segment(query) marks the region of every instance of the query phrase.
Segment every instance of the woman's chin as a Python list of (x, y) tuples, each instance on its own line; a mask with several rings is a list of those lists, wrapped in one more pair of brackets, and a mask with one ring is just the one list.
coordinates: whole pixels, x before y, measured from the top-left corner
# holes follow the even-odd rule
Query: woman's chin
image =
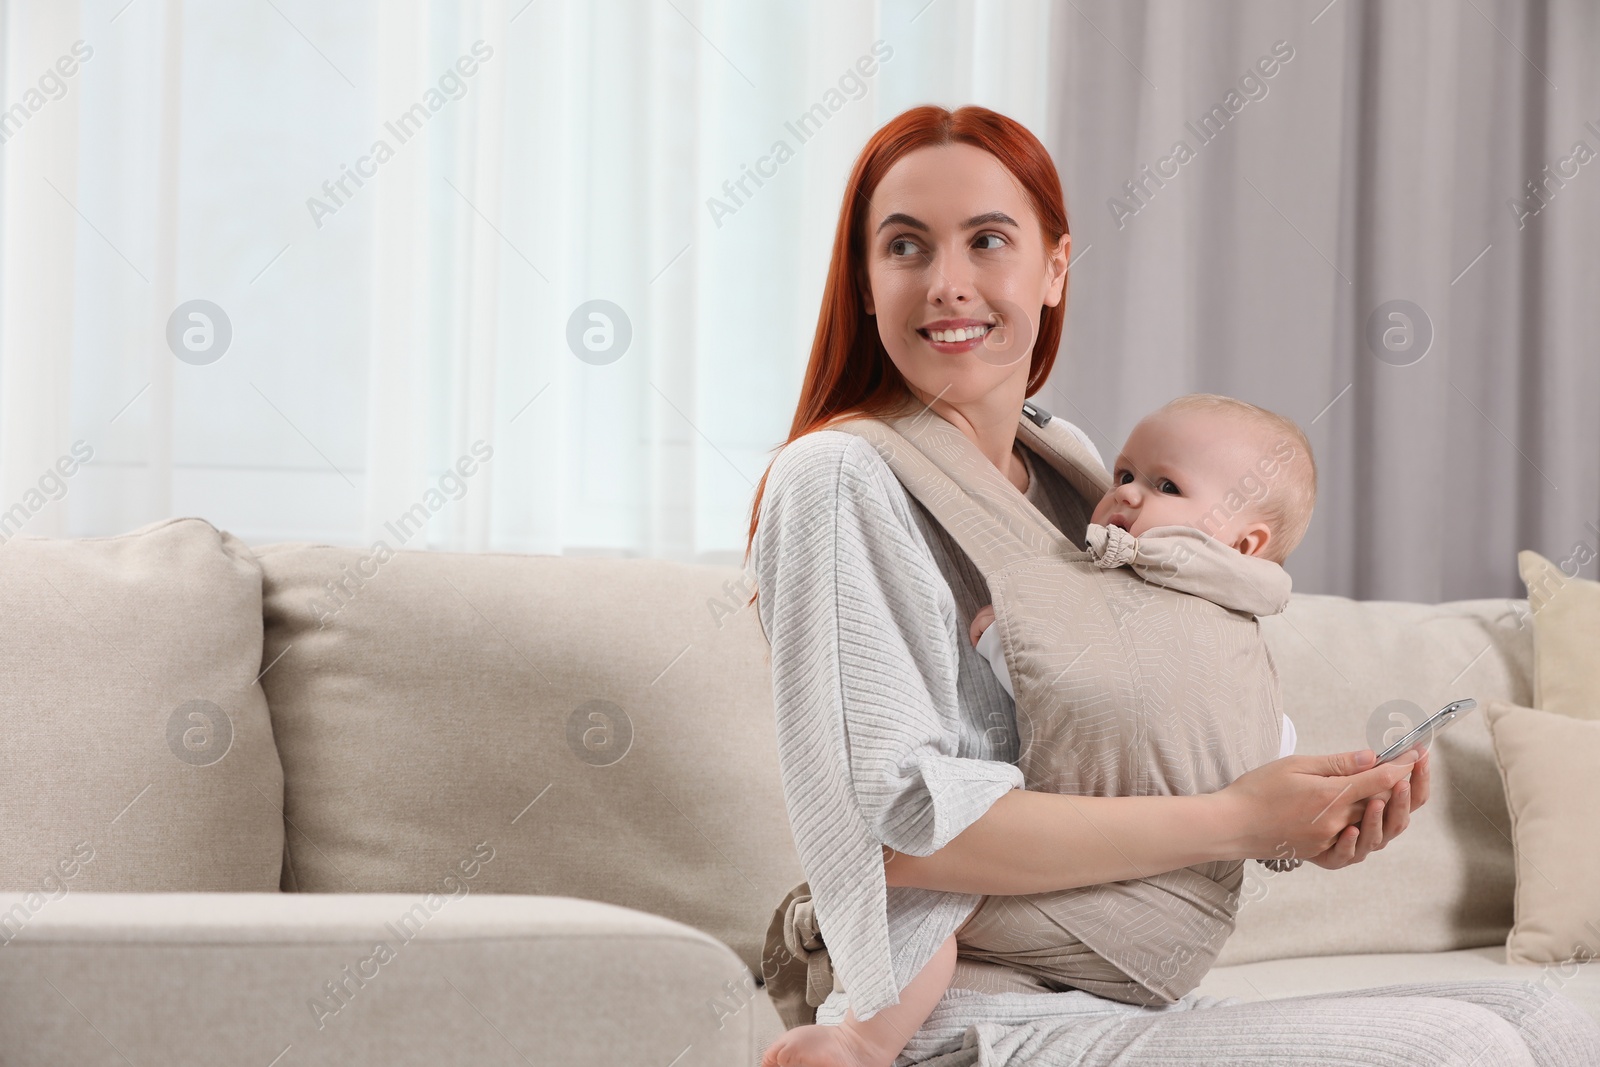
[(1014, 373), (1026, 379), (1026, 369), (998, 367), (974, 358), (971, 352), (955, 355), (940, 354), (924, 346), (923, 352), (911, 358), (891, 354), (891, 360), (911, 386), (922, 393), (924, 402), (937, 398), (941, 403), (960, 408), (991, 401), (996, 391)]

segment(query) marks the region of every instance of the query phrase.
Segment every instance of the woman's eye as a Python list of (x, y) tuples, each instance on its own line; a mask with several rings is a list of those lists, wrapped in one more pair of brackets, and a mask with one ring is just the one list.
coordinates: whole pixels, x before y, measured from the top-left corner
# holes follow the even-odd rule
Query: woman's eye
[(1158, 487), (1160, 492), (1175, 495), (1181, 495), (1179, 488), (1169, 479), (1161, 479)]
[[(912, 239), (904, 237), (896, 237), (889, 242), (888, 249), (892, 256), (899, 256), (905, 254), (913, 254), (920, 249)], [(996, 250), (1006, 244), (1006, 238), (1002, 235), (994, 233), (988, 233), (977, 236), (976, 241), (994, 240), (997, 244), (980, 247), (980, 250)], [(910, 252), (904, 254), (901, 250), (901, 245), (909, 248)]]

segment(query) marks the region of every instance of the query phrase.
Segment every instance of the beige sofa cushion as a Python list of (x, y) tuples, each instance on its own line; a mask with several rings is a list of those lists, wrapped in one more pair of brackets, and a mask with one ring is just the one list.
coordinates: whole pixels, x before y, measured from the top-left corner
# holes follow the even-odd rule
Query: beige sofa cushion
[(261, 668), (261, 575), (250, 549), (199, 518), (165, 520), (116, 537), (75, 540), (16, 537), (0, 550), (0, 824), (7, 828), (6, 847), (0, 850), (0, 890), (34, 891), (22, 914), (7, 913), (7, 931), (70, 891), (277, 890), (283, 857), (282, 776), (263, 694), (255, 679)]
[(677, 920), (719, 937), (755, 970), (768, 920), (786, 891), (804, 878), (791, 840), (778, 769), (767, 648), (737, 570), (660, 561), (401, 551), (388, 557), (359, 550), (285, 543), (257, 549), (265, 575), (267, 690), (286, 775), (289, 859), (284, 888), (304, 891), (415, 892), (436, 884), (482, 841), (497, 851), (474, 890), (581, 897), (617, 904)]
[[(1330, 872), (1309, 864), (1277, 874), (1256, 863), (1247, 864), (1237, 929), (1219, 957), (1219, 966), (1286, 957), (1352, 953), (1442, 951), (1503, 943), (1510, 926), (1514, 883), (1510, 820), (1482, 709), (1470, 713), (1432, 743), (1433, 794), (1402, 836), (1358, 865)], [(1389, 701), (1405, 700), (1429, 713), (1458, 697), (1499, 698), (1526, 703), (1530, 692), (1531, 642), (1517, 600), (1463, 601), (1436, 605), (1353, 600), (1333, 596), (1295, 595), (1286, 613), (1262, 621), (1284, 688), (1285, 710), (1297, 729), (1297, 754), (1319, 754), (1370, 748), (1391, 726)]]
[(1600, 955), (1600, 809), (1600, 723), (1493, 700), (1485, 708), (1512, 817), (1516, 860), (1515, 924), (1506, 942), (1508, 960), (1514, 963), (1585, 963)]
[[(0, 1059), (9, 1067), (409, 1067), (464, 1064), (520, 1067), (753, 1067), (771, 1012), (747, 968), (725, 945), (680, 923), (586, 900), (482, 894), (462, 888), (452, 896), (337, 894), (75, 894), (52, 906), (4, 949), (0, 971)], [(0, 915), (16, 902), (0, 893)]]
[(1600, 720), (1600, 587), (1600, 582), (1571, 577), (1560, 567), (1535, 552), (1525, 550), (1518, 553), (1519, 570), (1528, 591), (1533, 620), (1535, 667), (1533, 707), (1583, 719)]

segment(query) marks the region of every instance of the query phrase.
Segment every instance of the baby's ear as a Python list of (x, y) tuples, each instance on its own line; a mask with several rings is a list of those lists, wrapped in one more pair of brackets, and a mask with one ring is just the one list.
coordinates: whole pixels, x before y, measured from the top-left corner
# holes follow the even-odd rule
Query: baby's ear
[(1244, 555), (1255, 556), (1263, 556), (1273, 534), (1270, 527), (1264, 523), (1255, 523), (1246, 527), (1236, 536), (1233, 547)]

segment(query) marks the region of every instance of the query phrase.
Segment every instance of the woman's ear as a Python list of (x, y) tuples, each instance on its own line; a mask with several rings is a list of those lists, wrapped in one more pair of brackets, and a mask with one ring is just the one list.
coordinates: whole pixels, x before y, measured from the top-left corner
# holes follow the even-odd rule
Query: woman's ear
[(1233, 547), (1244, 555), (1253, 556), (1262, 556), (1271, 538), (1271, 528), (1263, 523), (1255, 523), (1246, 527), (1236, 536)]
[(1049, 251), (1047, 261), (1046, 290), (1044, 304), (1052, 307), (1058, 305), (1064, 297), (1067, 279), (1067, 267), (1070, 257), (1071, 238), (1069, 234), (1063, 234), (1056, 246)]

